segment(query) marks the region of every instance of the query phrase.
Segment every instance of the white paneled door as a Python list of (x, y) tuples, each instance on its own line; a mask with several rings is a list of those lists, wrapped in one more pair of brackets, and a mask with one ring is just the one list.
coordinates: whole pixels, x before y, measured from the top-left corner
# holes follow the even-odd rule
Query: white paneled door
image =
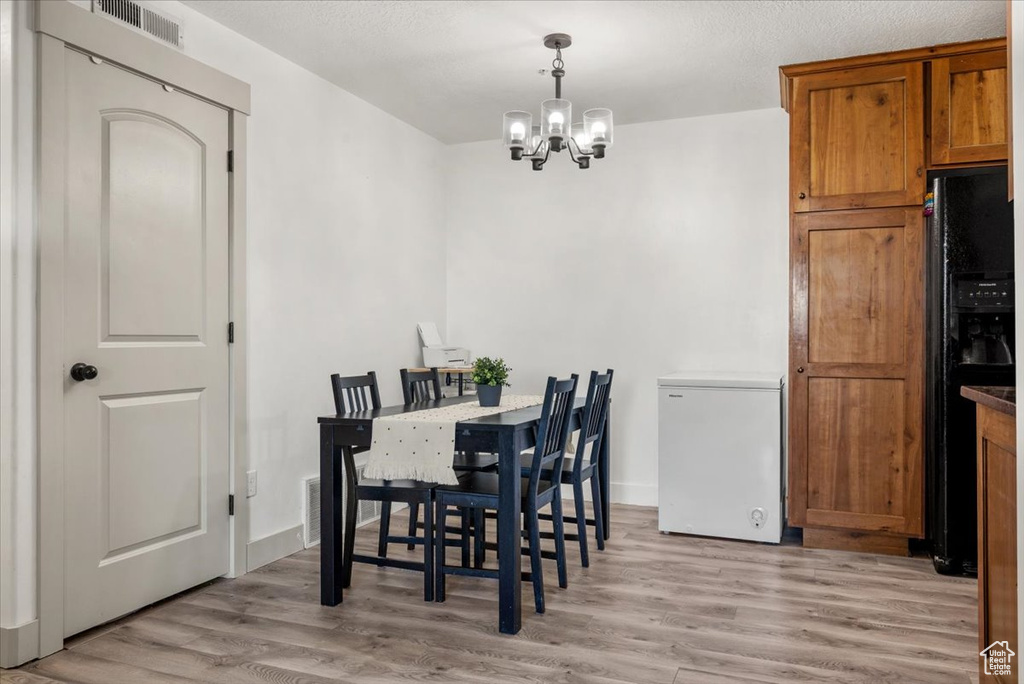
[(78, 633), (229, 571), (228, 220), (228, 111), (78, 52), (66, 50), (67, 119), (64, 350), (65, 372), (65, 635)]

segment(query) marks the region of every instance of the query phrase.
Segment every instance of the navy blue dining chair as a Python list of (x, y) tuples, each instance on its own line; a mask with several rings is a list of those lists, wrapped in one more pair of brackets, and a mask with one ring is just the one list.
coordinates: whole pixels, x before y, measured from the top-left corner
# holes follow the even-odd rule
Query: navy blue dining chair
[[(568, 587), (560, 490), (561, 478), (555, 473), (561, 473), (574, 407), (578, 376), (574, 375), (568, 380), (548, 379), (529, 475), (521, 483), (521, 504), (532, 570), (526, 575), (533, 584), (536, 611), (541, 614), (545, 611), (542, 559), (549, 556), (542, 551), (540, 543), (539, 510), (550, 506), (554, 531), (555, 551), (553, 555), (556, 561), (560, 588)], [(482, 520), (481, 510), (499, 511), (499, 479), (497, 474), (477, 472), (463, 479), (456, 485), (439, 485), (435, 490), (436, 517), (442, 517), (449, 506), (473, 510), (475, 520)], [(435, 554), (436, 600), (445, 601), (445, 578), (449, 574), (498, 579), (498, 570), (479, 567), (447, 566), (445, 560), (445, 532), (443, 524), (436, 527)]]
[[(565, 533), (565, 539), (579, 542), (582, 567), (589, 567), (589, 559), (586, 524), (593, 524), (598, 550), (604, 550), (603, 507), (605, 503), (601, 498), (599, 474), (599, 454), (602, 446), (610, 401), (610, 394), (614, 370), (608, 369), (606, 373), (599, 375), (597, 371), (591, 371), (587, 395), (581, 423), (579, 444), (573, 457), (565, 456), (561, 473), (561, 482), (572, 486), (575, 508), (575, 516), (564, 516), (565, 524), (576, 524), (578, 533)], [(584, 484), (590, 481), (592, 503), (594, 512), (594, 518), (586, 518)], [(528, 456), (524, 456), (522, 466), (525, 475), (531, 465), (528, 461)], [(550, 521), (551, 515), (543, 514), (539, 517)], [(543, 535), (549, 538), (550, 534)]]
[[(439, 370), (435, 367), (425, 371), (415, 371), (407, 369), (399, 369), (404, 403), (409, 404), (432, 401), (443, 398), (441, 379)], [(497, 457), (492, 454), (482, 454), (474, 452), (455, 452), (453, 460), (453, 469), (459, 477), (464, 477), (465, 473), (478, 472), (497, 472)], [(418, 529), (422, 529), (423, 525), (419, 521), (419, 503), (410, 503), (408, 537), (416, 537)], [(465, 516), (458, 531), (462, 534), (462, 538), (458, 543), (450, 542), (450, 545), (459, 545), (463, 550), (463, 562), (468, 565), (469, 543), (466, 528), (471, 523)], [(396, 542), (400, 538), (387, 536), (386, 542)], [(414, 549), (416, 543), (408, 543), (409, 550)]]
[(435, 367), (425, 371), (417, 371), (406, 369), (400, 369), (400, 376), (404, 403), (409, 404), (432, 401), (443, 397), (439, 369)]
[[(433, 490), (436, 484), (407, 480), (359, 480), (357, 473), (352, 473), (356, 480), (355, 492), (357, 501), (380, 501), (382, 510), (378, 535), (378, 547), (376, 556), (353, 554), (352, 561), (387, 567), (395, 567), (420, 571), (424, 573), (424, 600), (432, 601), (434, 597), (434, 564), (433, 540), (434, 526), (432, 512)], [(333, 373), (331, 380), (337, 414), (381, 409), (381, 402), (375, 373), (371, 371), (365, 375), (345, 377)], [(423, 536), (418, 536), (414, 526), (408, 536), (396, 537), (389, 534), (391, 507), (392, 503), (405, 503), (418, 506), (422, 504), (424, 509)], [(423, 562), (387, 558), (388, 542), (424, 546)], [(355, 447), (354, 453), (366, 452), (370, 447)], [(468, 556), (468, 533), (465, 542)]]

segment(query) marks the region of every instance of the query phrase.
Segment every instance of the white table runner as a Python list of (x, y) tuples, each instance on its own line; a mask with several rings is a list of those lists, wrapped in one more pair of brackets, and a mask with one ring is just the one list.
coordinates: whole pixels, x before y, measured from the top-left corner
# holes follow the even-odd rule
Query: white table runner
[(442, 484), (457, 484), (458, 480), (453, 468), (456, 422), (543, 404), (543, 396), (523, 395), (503, 395), (499, 407), (482, 407), (475, 401), (374, 419), (372, 431), (372, 442), (363, 476), (371, 479), (392, 480), (409, 479)]

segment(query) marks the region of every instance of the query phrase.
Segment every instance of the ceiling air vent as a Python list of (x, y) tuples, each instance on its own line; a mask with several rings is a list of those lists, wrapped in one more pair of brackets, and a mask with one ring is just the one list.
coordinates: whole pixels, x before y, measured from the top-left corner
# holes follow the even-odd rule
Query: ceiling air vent
[(125, 25), (135, 30), (182, 50), (183, 46), (183, 34), (180, 20), (172, 15), (151, 8), (135, 0), (92, 0), (92, 11)]

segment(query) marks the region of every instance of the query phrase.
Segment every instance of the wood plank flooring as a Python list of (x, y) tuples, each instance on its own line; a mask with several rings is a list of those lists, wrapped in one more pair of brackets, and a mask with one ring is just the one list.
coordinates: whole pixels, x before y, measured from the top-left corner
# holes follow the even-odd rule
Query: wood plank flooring
[[(330, 609), (319, 605), (318, 549), (307, 550), (234, 580), (219, 580), (67, 641), (67, 649), (18, 670), (2, 671), (0, 680), (9, 684), (183, 682), (300, 684), (330, 682), (518, 682), (696, 684), (775, 682), (976, 683), (976, 581), (936, 575), (927, 559), (899, 558), (666, 535), (657, 532), (656, 509), (615, 505), (613, 509), (613, 535), (605, 552), (591, 548), (591, 568), (578, 567), (578, 548), (569, 543), (570, 587), (557, 588), (553, 561), (545, 564), (547, 614), (535, 614), (529, 585), (523, 587), (523, 630), (514, 638), (497, 633), (496, 581), (450, 577), (446, 604), (424, 603), (420, 574), (358, 564), (342, 605)], [(375, 547), (375, 526), (359, 529), (356, 544), (368, 553)], [(395, 557), (410, 553), (395, 545)]]

